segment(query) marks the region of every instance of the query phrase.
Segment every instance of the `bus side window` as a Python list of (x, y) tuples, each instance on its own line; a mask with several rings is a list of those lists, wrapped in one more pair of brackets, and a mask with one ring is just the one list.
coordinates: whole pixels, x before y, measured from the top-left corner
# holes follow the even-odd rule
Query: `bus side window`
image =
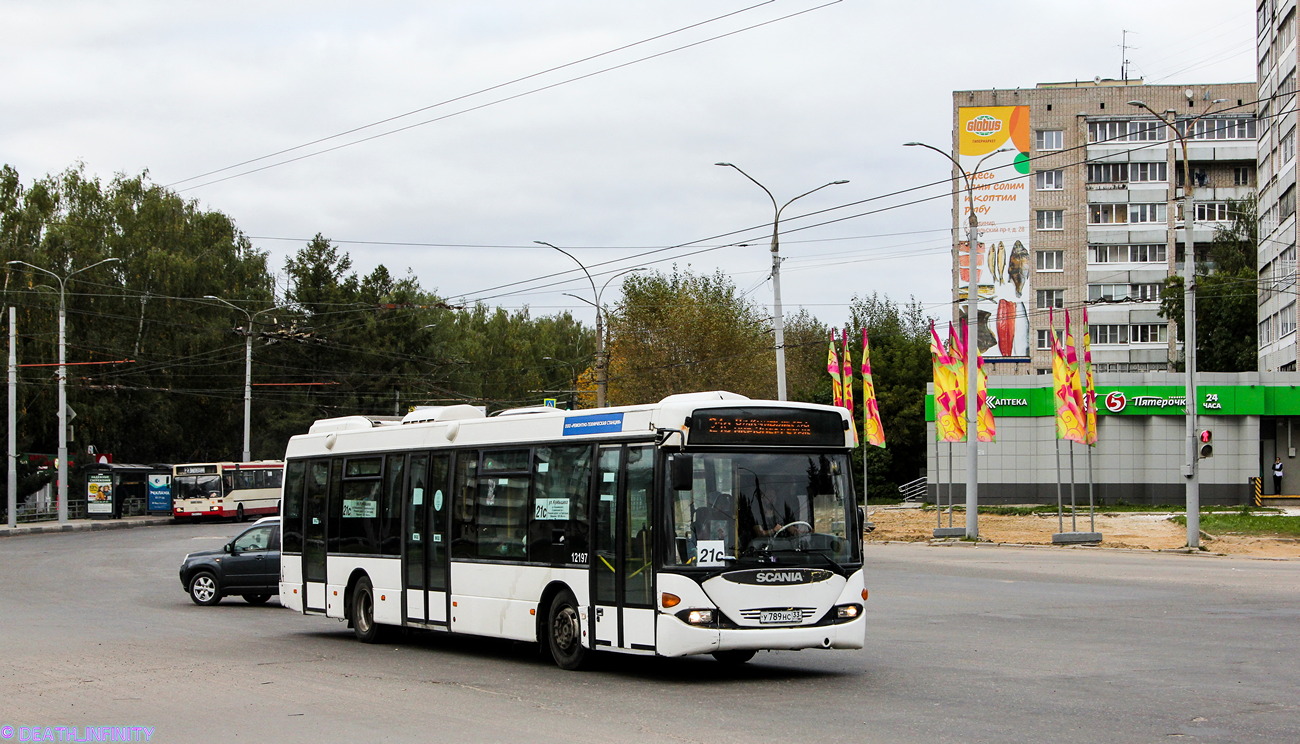
[(451, 554), (453, 558), (477, 557), (477, 538), (474, 522), (477, 491), (478, 454), (477, 450), (464, 450), (456, 453), (452, 493), (454, 510)]
[(287, 476), (285, 483), (282, 526), (283, 534), (282, 551), (290, 553), (300, 553), (302, 549), (302, 518), (305, 495), (305, 480), (307, 464), (305, 461), (292, 461), (286, 466)]

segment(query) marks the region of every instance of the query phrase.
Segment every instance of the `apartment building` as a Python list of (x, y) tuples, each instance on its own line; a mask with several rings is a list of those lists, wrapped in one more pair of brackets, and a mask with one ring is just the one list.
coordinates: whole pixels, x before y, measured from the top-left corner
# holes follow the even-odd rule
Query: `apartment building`
[(1258, 371), (1296, 371), (1298, 336), (1297, 331), (1297, 231), (1295, 186), (1297, 29), (1295, 0), (1264, 0), (1257, 5), (1258, 113), (1259, 247)]
[[(1141, 80), (1098, 80), (1039, 84), (1035, 88), (957, 91), (953, 94), (954, 178), (961, 186), (953, 195), (954, 255), (952, 273), (955, 318), (964, 317), (970, 259), (966, 245), (970, 208), (978, 217), (979, 245), (976, 255), (980, 349), (996, 374), (1050, 374), (1052, 330), (1061, 335), (1067, 309), (1076, 338), (1082, 331), (1082, 311), (1086, 307), (1097, 372), (1145, 372), (1170, 370), (1182, 353), (1175, 324), (1159, 316), (1159, 293), (1167, 277), (1184, 272), (1183, 146), (1185, 142), (1195, 205), (1193, 239), (1201, 256), (1218, 226), (1230, 220), (1229, 202), (1250, 196), (1256, 188), (1256, 86), (1254, 82), (1202, 85), (1145, 85)], [(1294, 223), (1292, 219), (1291, 258), (1294, 271)], [(976, 185), (967, 197), (964, 177)]]

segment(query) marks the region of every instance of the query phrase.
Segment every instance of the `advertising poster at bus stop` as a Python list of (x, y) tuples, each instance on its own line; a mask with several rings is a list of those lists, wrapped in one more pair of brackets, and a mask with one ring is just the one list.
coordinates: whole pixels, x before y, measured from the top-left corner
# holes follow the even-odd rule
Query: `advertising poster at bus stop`
[(87, 514), (102, 514), (111, 515), (113, 510), (112, 499), (112, 475), (108, 473), (92, 473), (87, 476)]
[(960, 107), (958, 109), (958, 160), (975, 185), (968, 200), (964, 182), (958, 184), (963, 193), (959, 196), (960, 232), (966, 238), (971, 208), (975, 213), (980, 237), (973, 262), (967, 240), (959, 241), (957, 294), (963, 316), (966, 308), (970, 266), (974, 265), (978, 301), (977, 342), (986, 359), (1027, 358), (1030, 352), (1028, 311), (1034, 296), (1030, 280), (1034, 267), (1030, 241), (1030, 131), (1028, 106)]
[(171, 486), (171, 475), (164, 473), (154, 473), (147, 476), (148, 499), (148, 511), (153, 512), (168, 512), (172, 509)]

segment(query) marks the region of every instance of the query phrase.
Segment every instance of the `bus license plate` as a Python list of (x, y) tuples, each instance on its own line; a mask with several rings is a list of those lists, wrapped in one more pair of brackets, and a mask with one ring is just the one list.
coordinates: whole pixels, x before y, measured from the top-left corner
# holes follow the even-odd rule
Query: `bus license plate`
[(759, 620), (761, 624), (783, 624), (798, 623), (802, 621), (802, 612), (798, 610), (781, 610), (777, 611), (764, 611), (760, 613)]

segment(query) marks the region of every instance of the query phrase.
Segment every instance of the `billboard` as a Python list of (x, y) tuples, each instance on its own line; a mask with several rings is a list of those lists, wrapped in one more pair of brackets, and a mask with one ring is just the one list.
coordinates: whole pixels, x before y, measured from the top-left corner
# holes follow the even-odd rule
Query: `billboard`
[(978, 303), (977, 340), (981, 352), (988, 361), (1027, 359), (1030, 352), (1029, 303), (1034, 299), (1030, 281), (1034, 268), (1030, 239), (1031, 221), (1029, 167), (1030, 131), (1028, 106), (998, 106), (990, 107), (958, 107), (958, 163), (972, 178), (974, 189), (969, 199), (964, 192), (959, 205), (964, 234), (973, 207), (980, 237), (973, 262), (967, 240), (959, 243), (958, 255), (959, 296), (964, 316), (971, 266), (975, 266)]

